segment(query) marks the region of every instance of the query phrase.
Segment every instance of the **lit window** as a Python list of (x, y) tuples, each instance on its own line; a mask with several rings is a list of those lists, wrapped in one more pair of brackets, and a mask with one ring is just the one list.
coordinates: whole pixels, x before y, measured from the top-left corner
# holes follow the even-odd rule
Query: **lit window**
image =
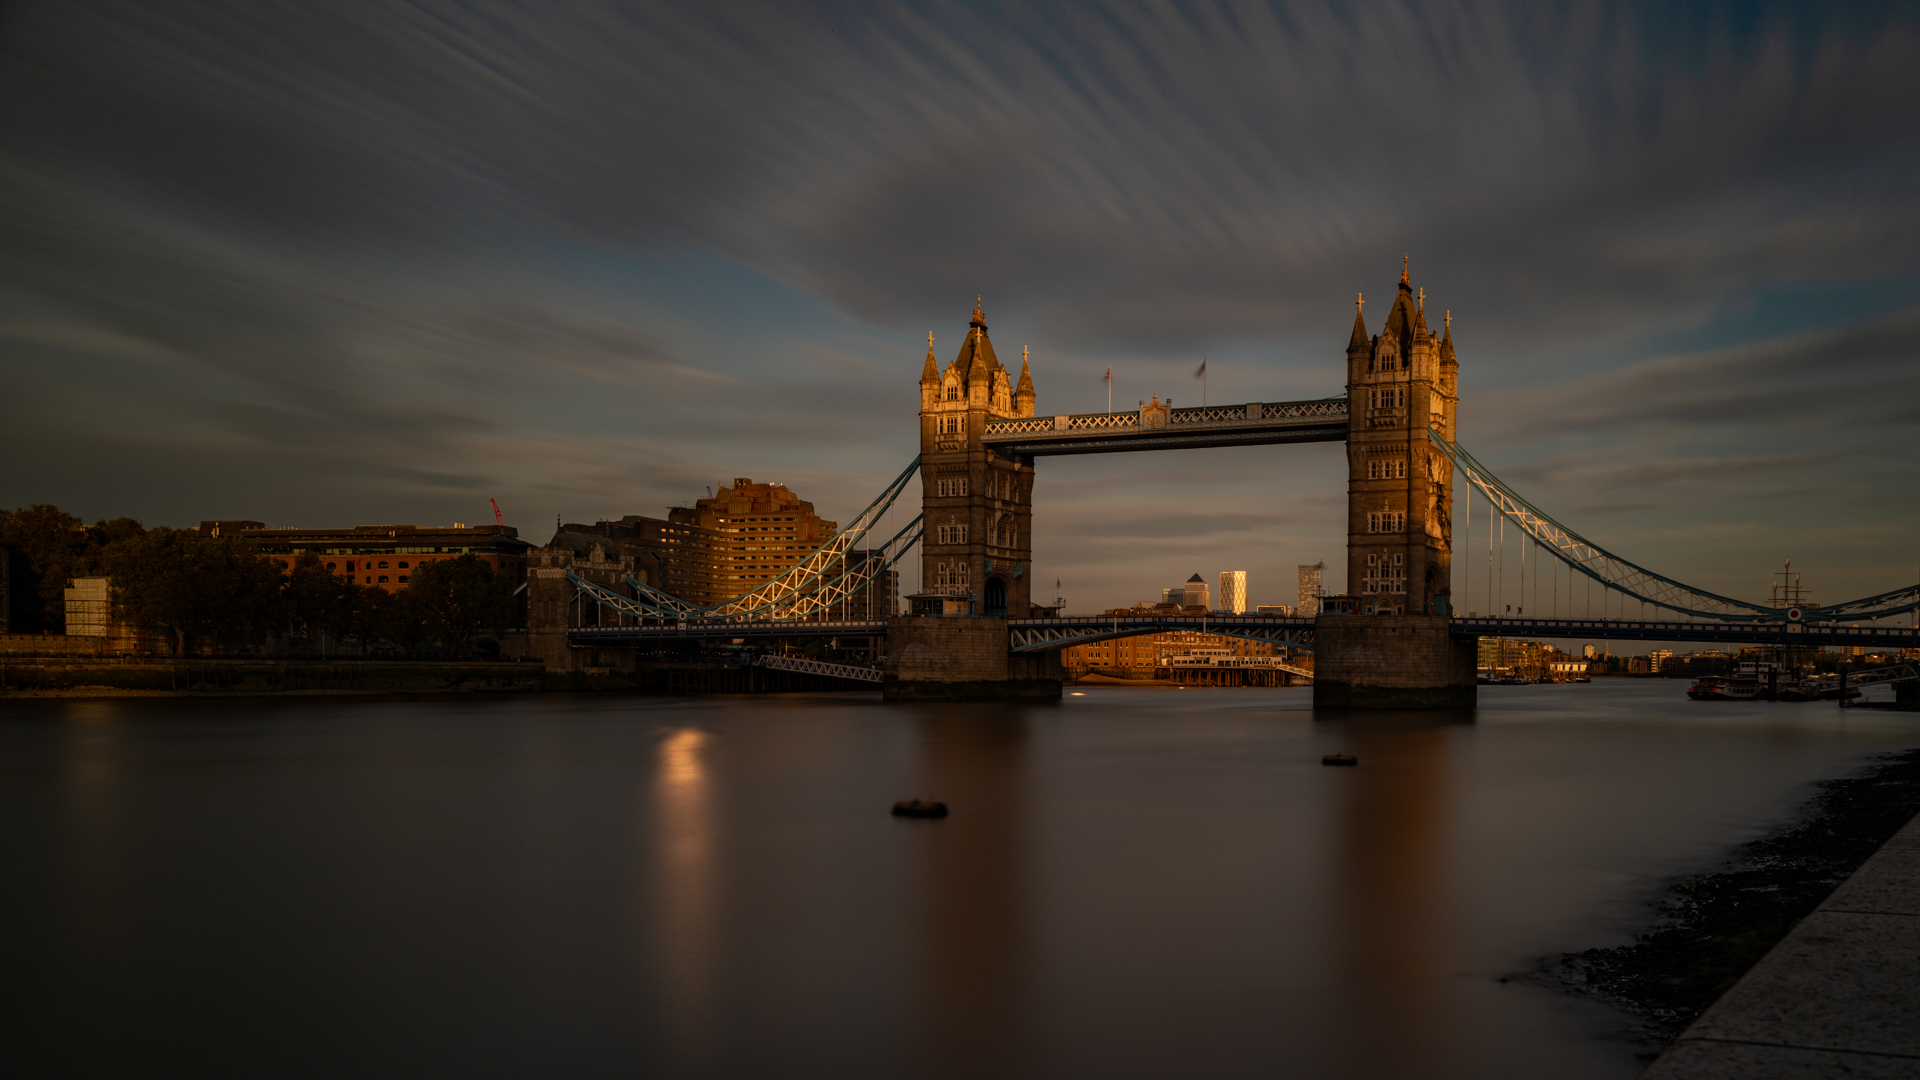
[(388, 577), (385, 575), (381, 575), (378, 577), (378, 581), (383, 584), (388, 583)]
[(378, 564), (378, 568), (383, 569), (387, 569), (389, 564), (385, 561), (380, 561)]
[(337, 569), (337, 564), (331, 562), (327, 564), (328, 570), (333, 570)]

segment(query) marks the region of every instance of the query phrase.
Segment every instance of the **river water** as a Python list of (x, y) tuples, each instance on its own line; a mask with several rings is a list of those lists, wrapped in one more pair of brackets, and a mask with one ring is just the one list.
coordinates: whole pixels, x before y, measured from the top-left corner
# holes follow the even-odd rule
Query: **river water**
[[(1549, 988), (1502, 980), (1560, 952), (1629, 941), (1665, 876), (1713, 867), (1730, 848), (1788, 820), (1816, 780), (1848, 773), (1878, 753), (1920, 744), (1920, 719), (1821, 704), (1689, 703), (1678, 680), (1603, 680), (1589, 685), (1486, 687), (1471, 714), (1314, 714), (1308, 690), (1088, 688), (1047, 706), (884, 705), (873, 694), (676, 698), (553, 695), (476, 700), (128, 700), (10, 703), (0, 711), (0, 939), (9, 988), (7, 1057), (40, 1063), (32, 1075), (1004, 1077), (1632, 1077), (1640, 1066), (1620, 1013)], [(893, 800), (943, 798), (954, 811), (944, 822), (892, 819)], [(1331, 752), (1357, 753), (1358, 769), (1322, 767)]]

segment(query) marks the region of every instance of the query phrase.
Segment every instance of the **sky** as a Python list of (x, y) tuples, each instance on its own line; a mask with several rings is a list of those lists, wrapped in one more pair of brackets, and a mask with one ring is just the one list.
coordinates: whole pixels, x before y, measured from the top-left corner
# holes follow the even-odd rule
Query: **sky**
[[(1460, 443), (1542, 509), (1619, 556), (1711, 591), (1758, 601), (1788, 557), (1820, 603), (1911, 585), (1920, 569), (1920, 160), (1920, 10), (1908, 4), (1083, 4), (143, 3), (24, 1), (0, 9), (0, 507), (51, 501), (74, 513), (178, 526), (224, 517), (303, 527), (491, 521), (490, 496), (525, 538), (544, 544), (554, 522), (664, 513), (735, 477), (784, 482), (827, 518), (851, 519), (916, 453), (917, 382), (930, 330), (943, 364), (958, 350), (977, 294), (1001, 357), (1029, 347), (1041, 414), (1104, 410), (1103, 370), (1113, 368), (1115, 407), (1167, 397), (1213, 404), (1337, 396), (1358, 292), (1379, 330), (1405, 255), (1431, 306), (1451, 312), (1461, 374)], [(1297, 563), (1344, 565), (1344, 461), (1337, 444), (1041, 459), (1034, 503), (1034, 589), (1084, 613), (1151, 598), (1192, 574), (1247, 569), (1254, 603), (1292, 603)], [(1455, 583), (1457, 607), (1487, 609), (1485, 504), (1476, 500)], [(1495, 599), (1511, 603), (1512, 544)]]

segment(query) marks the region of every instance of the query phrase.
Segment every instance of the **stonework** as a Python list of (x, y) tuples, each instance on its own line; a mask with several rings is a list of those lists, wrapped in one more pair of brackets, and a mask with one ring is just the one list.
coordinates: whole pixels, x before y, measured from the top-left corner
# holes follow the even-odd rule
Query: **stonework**
[(1011, 656), (1008, 621), (1000, 618), (952, 618), (904, 616), (889, 620), (887, 631), (888, 654), (883, 667), (883, 695), (890, 700), (935, 700), (1029, 698), (1052, 699), (1060, 697), (1063, 677), (1058, 650), (1031, 656)]
[(1320, 708), (1403, 709), (1469, 708), (1477, 701), (1474, 640), (1452, 637), (1448, 617), (1432, 615), (1385, 615), (1363, 616), (1336, 614), (1317, 617), (1314, 634), (1315, 663), (1314, 706)]
[(960, 352), (942, 373), (936, 364), (931, 333), (920, 384), (921, 466), (924, 529), (921, 592), (915, 608), (931, 610), (932, 597), (964, 599), (974, 615), (1021, 618), (1030, 615), (1032, 458), (1003, 458), (980, 442), (988, 421), (1031, 417), (1034, 413), (1034, 389), (1025, 357), (1017, 385), (995, 355), (981, 308), (977, 304)]
[(1451, 462), (1429, 442), (1429, 426), (1451, 442), (1456, 436), (1457, 370), (1448, 314), (1442, 337), (1431, 335), (1424, 314), (1424, 291), (1414, 292), (1405, 268), (1382, 332), (1369, 338), (1359, 304), (1348, 348), (1349, 456), (1349, 535), (1347, 589), (1357, 613), (1450, 615)]
[(1404, 264), (1396, 296), (1380, 334), (1369, 337), (1359, 301), (1348, 347), (1349, 542), (1346, 595), (1329, 598), (1315, 624), (1316, 708), (1422, 709), (1472, 707), (1477, 695), (1474, 644), (1451, 637), (1451, 462), (1431, 444), (1429, 428), (1452, 442), (1456, 431), (1457, 369), (1448, 316), (1439, 339), (1429, 331), (1424, 312), (1424, 290), (1414, 291)]

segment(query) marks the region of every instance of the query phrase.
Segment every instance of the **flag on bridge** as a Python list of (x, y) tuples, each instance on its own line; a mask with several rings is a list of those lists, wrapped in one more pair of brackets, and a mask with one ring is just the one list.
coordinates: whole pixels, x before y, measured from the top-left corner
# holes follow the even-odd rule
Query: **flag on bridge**
[(1204, 357), (1203, 362), (1195, 371), (1194, 376), (1197, 379), (1204, 379), (1207, 369), (1207, 363)]

